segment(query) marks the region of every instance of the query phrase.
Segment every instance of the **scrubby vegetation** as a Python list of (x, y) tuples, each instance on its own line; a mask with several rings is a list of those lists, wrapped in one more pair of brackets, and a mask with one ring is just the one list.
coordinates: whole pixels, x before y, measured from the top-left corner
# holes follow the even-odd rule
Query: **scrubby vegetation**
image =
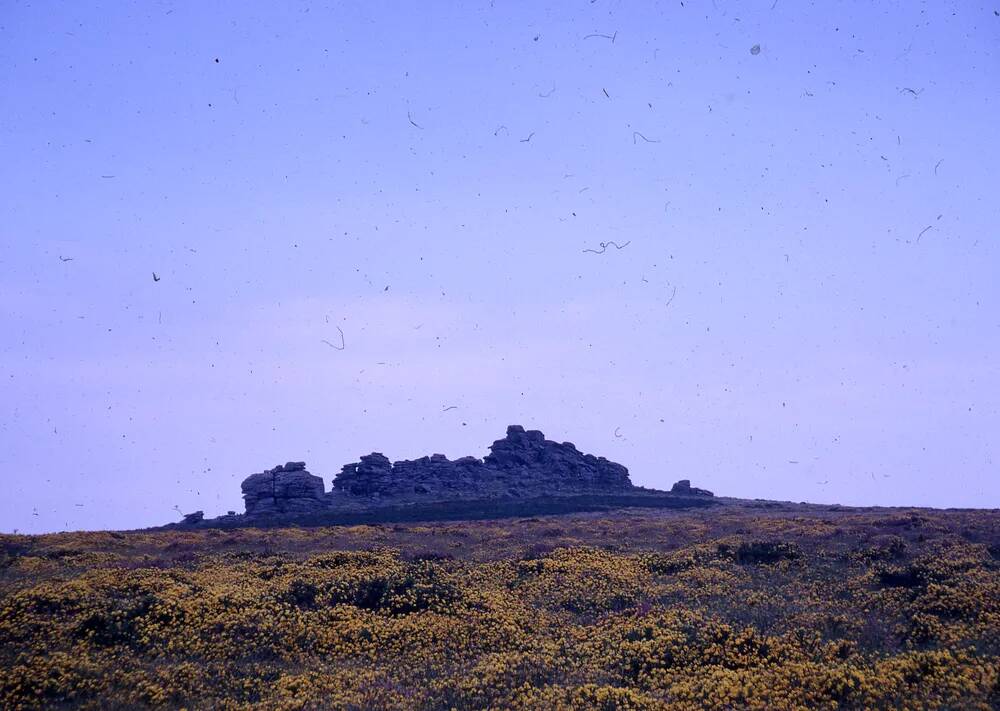
[(359, 526), (347, 528), (0, 536), (0, 708), (439, 709), (675, 709), (996, 708), (1000, 705), (1000, 515), (994, 512), (818, 512), (731, 510), (706, 512), (632, 512), (436, 525)]

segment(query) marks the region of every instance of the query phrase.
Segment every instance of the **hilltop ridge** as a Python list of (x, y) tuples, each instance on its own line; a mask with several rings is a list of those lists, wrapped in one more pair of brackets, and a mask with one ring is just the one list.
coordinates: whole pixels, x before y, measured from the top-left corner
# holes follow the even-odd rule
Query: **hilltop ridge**
[(326, 490), (324, 479), (307, 471), (305, 462), (289, 462), (249, 476), (241, 484), (246, 511), (205, 521), (202, 511), (187, 515), (181, 525), (269, 525), (283, 523), (350, 523), (379, 520), (414, 520), (423, 516), (430, 519), (485, 518), (532, 513), (555, 513), (625, 506), (681, 507), (711, 504), (713, 492), (691, 487), (689, 480), (680, 480), (669, 493), (633, 486), (627, 467), (603, 457), (580, 452), (573, 443), (548, 440), (541, 431), (510, 424), (504, 438), (494, 441), (483, 459), (467, 456), (451, 461), (443, 453), (394, 462), (378, 451), (343, 466)]

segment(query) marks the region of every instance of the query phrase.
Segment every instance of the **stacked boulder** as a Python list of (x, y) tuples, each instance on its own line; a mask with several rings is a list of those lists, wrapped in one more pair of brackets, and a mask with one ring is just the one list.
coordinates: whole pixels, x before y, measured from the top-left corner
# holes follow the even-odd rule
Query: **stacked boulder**
[(392, 463), (380, 452), (360, 457), (360, 462), (346, 465), (333, 481), (333, 491), (347, 495), (380, 498), (390, 498), (398, 500), (433, 498), (447, 499), (465, 492), (479, 492), (487, 482), (488, 476), (482, 461), (473, 457), (465, 457), (452, 461), (442, 454), (435, 454), (414, 460), (403, 460)]
[[(380, 506), (461, 500), (522, 498), (603, 494), (641, 494), (648, 491), (632, 486), (627, 468), (605, 458), (582, 453), (570, 442), (557, 443), (546, 439), (541, 431), (510, 425), (504, 438), (494, 442), (486, 458), (464, 457), (453, 461), (441, 454), (394, 462), (378, 451), (362, 456), (358, 462), (345, 465), (332, 482), (332, 491), (325, 492), (323, 479), (306, 471), (304, 462), (291, 462), (251, 476), (241, 483), (248, 516), (309, 513), (324, 509), (363, 510)], [(674, 485), (671, 493), (683, 496), (712, 496), (711, 492), (691, 487), (689, 481), (683, 480)]]
[(248, 515), (259, 515), (293, 513), (306, 513), (326, 508), (323, 479), (306, 471), (304, 462), (289, 462), (284, 465), (279, 465), (270, 470), (252, 475), (243, 481), (241, 486)]
[(579, 452), (571, 442), (558, 443), (546, 440), (542, 432), (513, 425), (507, 428), (506, 438), (493, 442), (490, 454), (482, 460), (472, 457), (463, 457), (453, 461), (441, 454), (392, 463), (380, 452), (361, 457), (359, 462), (346, 465), (333, 481), (333, 492), (349, 496), (400, 501), (417, 500), (442, 500), (458, 498), (485, 498), (594, 493), (628, 490), (632, 488), (626, 468), (607, 459)]
[(493, 443), (484, 461), (485, 466), (507, 482), (516, 491), (534, 494), (597, 493), (628, 490), (632, 488), (627, 468), (605, 458), (579, 452), (572, 442), (559, 443), (545, 439), (541, 430), (527, 430), (517, 424), (507, 427), (506, 437)]
[(360, 462), (344, 465), (340, 474), (336, 476), (332, 483), (334, 490), (353, 496), (371, 496), (380, 495), (392, 488), (394, 479), (392, 470), (393, 466), (389, 459), (383, 454), (378, 452), (360, 457)]

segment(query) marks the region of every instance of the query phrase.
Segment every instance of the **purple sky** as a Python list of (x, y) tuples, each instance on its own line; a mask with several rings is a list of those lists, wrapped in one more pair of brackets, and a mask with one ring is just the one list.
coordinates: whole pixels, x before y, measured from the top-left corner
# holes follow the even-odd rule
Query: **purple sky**
[(622, 2), (577, 0), (553, 3), (488, 1), (393, 3), (3, 2), (0, 11), (0, 469), (7, 488), (0, 502), (0, 531), (156, 526), (198, 508), (210, 515), (243, 509), (238, 483), (247, 475), (286, 460), (303, 460), (328, 482), (341, 465), (375, 449), (396, 460), (433, 453), (480, 456), (514, 422), (627, 465), (636, 484), (665, 488), (678, 478), (733, 496), (881, 505), (1000, 506), (1000, 179), (1000, 5), (979, 3)]

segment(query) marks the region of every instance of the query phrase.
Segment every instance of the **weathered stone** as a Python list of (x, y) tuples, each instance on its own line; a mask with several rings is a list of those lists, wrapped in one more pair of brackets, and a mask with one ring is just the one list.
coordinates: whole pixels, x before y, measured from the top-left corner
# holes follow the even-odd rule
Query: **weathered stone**
[(301, 469), (294, 468), (289, 472), (283, 465), (268, 471), (252, 475), (243, 481), (241, 486), (248, 515), (314, 511), (324, 507), (324, 484), (321, 478), (310, 474), (303, 465)]
[(521, 426), (509, 426), (505, 439), (496, 441), (490, 448), (491, 453), (484, 458), (484, 464), (507, 474), (511, 483), (519, 488), (543, 489), (543, 493), (618, 491), (632, 487), (625, 467), (601, 457), (580, 453), (571, 442), (559, 443), (547, 440), (541, 432), (536, 430), (525, 431)]
[(713, 492), (691, 486), (690, 480), (684, 479), (677, 482), (672, 486), (671, 493), (682, 495), (709, 496), (714, 496)]
[[(334, 492), (354, 497), (376, 498), (400, 503), (461, 498), (523, 497), (557, 494), (576, 494), (626, 490), (632, 487), (626, 468), (604, 458), (581, 454), (571, 442), (559, 443), (546, 440), (542, 432), (511, 425), (504, 439), (495, 441), (484, 460), (467, 456), (454, 461), (439, 453), (413, 460), (405, 460), (392, 463), (379, 452), (364, 456), (359, 463), (346, 465), (333, 482)], [(339, 502), (346, 500), (341, 496), (333, 496)]]
[(340, 491), (355, 496), (367, 496), (380, 495), (390, 485), (393, 478), (392, 473), (392, 465), (389, 459), (382, 454), (377, 452), (362, 456), (359, 463), (344, 465), (341, 472), (333, 481), (333, 487), (335, 491)]
[[(573, 443), (546, 440), (542, 432), (511, 424), (504, 438), (494, 442), (484, 459), (468, 456), (452, 461), (440, 452), (417, 459), (392, 462), (382, 453), (376, 452), (360, 457), (360, 461), (344, 465), (333, 481), (331, 491), (325, 494), (322, 480), (306, 471), (304, 462), (290, 462), (247, 478), (242, 485), (247, 514), (251, 516), (313, 512), (321, 510), (365, 510), (381, 507), (449, 501), (623, 494), (648, 491), (633, 487), (626, 467), (602, 457), (581, 453)], [(676, 483), (672, 493), (690, 496), (712, 496), (711, 492), (693, 488), (687, 480)]]
[(192, 513), (184, 514), (183, 517), (182, 523), (189, 525), (198, 523), (204, 519), (204, 512), (201, 510)]

